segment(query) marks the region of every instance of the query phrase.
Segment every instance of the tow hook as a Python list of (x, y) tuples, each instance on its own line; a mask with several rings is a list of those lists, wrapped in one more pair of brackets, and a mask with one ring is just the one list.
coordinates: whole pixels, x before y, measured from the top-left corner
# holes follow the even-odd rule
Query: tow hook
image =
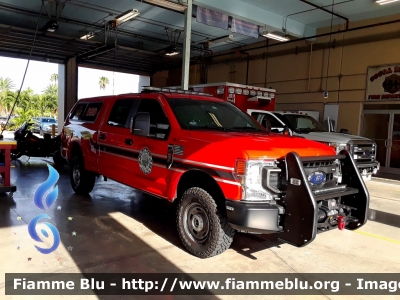
[(337, 218), (338, 229), (341, 230), (343, 230), (345, 227), (346, 222), (345, 218), (346, 217), (342, 215), (338, 215)]

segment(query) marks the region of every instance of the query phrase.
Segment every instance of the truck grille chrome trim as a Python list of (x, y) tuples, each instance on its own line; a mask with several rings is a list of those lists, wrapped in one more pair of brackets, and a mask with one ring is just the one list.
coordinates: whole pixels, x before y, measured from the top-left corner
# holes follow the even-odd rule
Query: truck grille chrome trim
[(351, 142), (353, 145), (352, 150), (352, 154), (355, 162), (358, 163), (363, 163), (374, 162), (376, 158), (376, 145), (372, 141), (366, 140), (352, 140)]

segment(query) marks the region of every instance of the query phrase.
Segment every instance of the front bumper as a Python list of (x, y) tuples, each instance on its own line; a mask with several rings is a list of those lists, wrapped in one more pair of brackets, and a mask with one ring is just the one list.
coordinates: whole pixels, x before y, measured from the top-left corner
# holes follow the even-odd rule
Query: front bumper
[[(46, 128), (42, 130), (44, 134), (50, 134), (51, 136), (52, 132), (52, 128), (50, 127), (51, 128)], [(55, 135), (57, 135), (58, 130), (56, 126), (55, 131)]]
[(356, 163), (357, 167), (359, 171), (362, 176), (369, 176), (373, 174), (376, 174), (377, 172), (380, 168), (380, 163), (376, 161), (372, 163)]
[(340, 163), (342, 172), (342, 180), (341, 187), (330, 189), (312, 189), (308, 182), (306, 174), (302, 164), (324, 159), (324, 157), (309, 157), (301, 159), (295, 152), (288, 153), (285, 159), (287, 172), (286, 176), (288, 184), (285, 192), (273, 203), (248, 201), (226, 201), (227, 220), (232, 227), (242, 232), (255, 233), (278, 233), (278, 237), (282, 240), (293, 245), (300, 247), (308, 244), (315, 239), (317, 233), (339, 225), (335, 221), (327, 218), (323, 223), (319, 221), (320, 209), (318, 205), (321, 200), (337, 199), (340, 204), (339, 208), (352, 212), (345, 214), (345, 228), (352, 230), (360, 228), (366, 222), (369, 203), (369, 195), (364, 182), (359, 173), (353, 159), (345, 149), (340, 155), (328, 158), (331, 160), (338, 159)]
[(277, 224), (280, 218), (279, 215), (284, 213), (283, 207), (276, 204), (271, 204), (264, 202), (234, 201), (227, 200), (226, 205), (228, 221), (233, 228), (241, 232), (252, 233), (273, 233), (282, 231), (284, 229)]

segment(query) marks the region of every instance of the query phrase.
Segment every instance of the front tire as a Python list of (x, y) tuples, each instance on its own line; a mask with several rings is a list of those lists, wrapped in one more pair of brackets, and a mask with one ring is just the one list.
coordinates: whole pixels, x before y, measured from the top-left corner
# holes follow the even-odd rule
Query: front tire
[(179, 202), (177, 214), (177, 222), (178, 232), (182, 242), (188, 251), (195, 256), (202, 258), (208, 258), (222, 253), (229, 248), (233, 240), (235, 230), (229, 224), (226, 218), (219, 209), (214, 199), (209, 193), (199, 187), (194, 187), (186, 190)]
[(79, 155), (73, 157), (71, 161), (70, 176), (71, 185), (76, 194), (86, 195), (90, 193), (93, 189), (95, 182), (96, 175), (92, 172), (87, 171), (84, 167), (84, 163), (83, 156)]

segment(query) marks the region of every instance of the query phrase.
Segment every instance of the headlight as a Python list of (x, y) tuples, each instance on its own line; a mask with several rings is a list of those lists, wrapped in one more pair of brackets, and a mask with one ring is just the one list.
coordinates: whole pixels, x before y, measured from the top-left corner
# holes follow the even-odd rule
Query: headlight
[(331, 143), (324, 143), (326, 144), (332, 148), (338, 155), (341, 150), (346, 150), (350, 152), (351, 152), (351, 145), (349, 144), (332, 143)]
[(273, 195), (266, 190), (262, 187), (262, 171), (263, 167), (271, 167), (275, 166), (274, 161), (260, 160), (238, 160), (236, 166), (236, 176), (242, 187), (243, 191), (243, 200), (254, 201), (258, 201), (273, 200)]

